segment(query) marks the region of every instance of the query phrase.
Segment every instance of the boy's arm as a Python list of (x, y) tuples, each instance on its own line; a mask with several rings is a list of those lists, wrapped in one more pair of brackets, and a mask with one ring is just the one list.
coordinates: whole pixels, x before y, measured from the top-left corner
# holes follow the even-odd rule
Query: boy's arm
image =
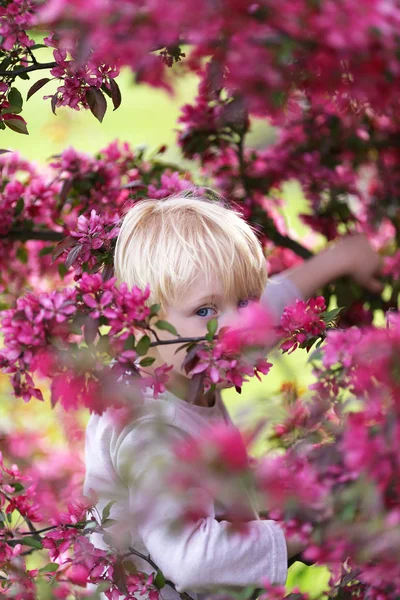
[[(147, 550), (166, 578), (174, 582), (178, 591), (208, 591), (216, 588), (260, 586), (265, 578), (276, 584), (284, 585), (287, 575), (287, 559), (298, 549), (287, 548), (283, 531), (278, 524), (271, 520), (260, 520), (255, 517), (247, 523), (248, 529), (246, 533), (233, 530), (230, 522), (216, 519), (214, 500), (206, 490), (190, 486), (183, 492), (173, 494), (171, 489), (165, 486), (166, 474), (177, 462), (171, 447), (187, 439), (185, 432), (172, 425), (157, 426), (154, 420), (149, 419), (131, 430), (120, 445), (115, 462), (118, 473), (129, 489), (130, 499), (126, 525), (131, 527), (133, 532), (138, 532)], [(178, 528), (173, 527), (174, 518), (190, 507), (189, 498), (196, 502), (191, 509), (199, 516), (190, 518), (186, 524)]]
[(370, 291), (376, 293), (382, 292), (384, 285), (377, 279), (383, 260), (371, 246), (364, 234), (353, 234), (345, 237), (305, 262), (284, 272), (285, 276), (294, 284), (305, 299), (309, 298), (319, 289), (338, 278), (344, 276), (350, 276), (358, 283)]

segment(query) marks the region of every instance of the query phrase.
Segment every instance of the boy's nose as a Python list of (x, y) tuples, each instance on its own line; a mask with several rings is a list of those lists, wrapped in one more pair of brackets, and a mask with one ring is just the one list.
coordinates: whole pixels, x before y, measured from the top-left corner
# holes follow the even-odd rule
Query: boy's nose
[(233, 324), (237, 318), (237, 314), (238, 312), (236, 308), (234, 308), (224, 311), (220, 315), (218, 319), (218, 322), (219, 328), (225, 327)]

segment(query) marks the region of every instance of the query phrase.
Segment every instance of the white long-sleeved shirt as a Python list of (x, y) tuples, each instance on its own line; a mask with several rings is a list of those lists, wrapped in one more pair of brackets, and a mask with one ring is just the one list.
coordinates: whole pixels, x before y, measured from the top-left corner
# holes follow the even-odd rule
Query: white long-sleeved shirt
[[(145, 392), (134, 418), (124, 426), (117, 425), (111, 411), (90, 417), (86, 433), (86, 474), (84, 488), (86, 494), (93, 488), (99, 499), (97, 507), (100, 512), (110, 501), (115, 500), (110, 516), (118, 523), (108, 530), (112, 533), (114, 542), (122, 549), (131, 547), (145, 555), (150, 555), (166, 578), (175, 584), (177, 592), (186, 592), (195, 597), (210, 597), (217, 588), (243, 588), (249, 586), (262, 586), (263, 578), (278, 584), (285, 583), (287, 575), (287, 550), (283, 532), (276, 522), (269, 520), (261, 520), (256, 512), (248, 524), (249, 528), (247, 535), (232, 532), (228, 522), (223, 519), (224, 508), (201, 491), (201, 503), (206, 516), (177, 530), (170, 530), (171, 521), (181, 508), (179, 498), (172, 495), (160, 485), (162, 475), (174, 459), (171, 448), (173, 443), (188, 437), (199, 439), (205, 428), (222, 421), (233, 426), (219, 393), (212, 407), (192, 405), (166, 391), (155, 401), (150, 390)], [(300, 298), (300, 293), (290, 280), (278, 275), (269, 281), (261, 300), (278, 319), (285, 306)], [(167, 585), (161, 592), (164, 600), (179, 600), (179, 594)], [(153, 571), (150, 565), (135, 556), (133, 559), (138, 569), (148, 573)], [(105, 547), (100, 535), (94, 533), (91, 540), (97, 547)]]

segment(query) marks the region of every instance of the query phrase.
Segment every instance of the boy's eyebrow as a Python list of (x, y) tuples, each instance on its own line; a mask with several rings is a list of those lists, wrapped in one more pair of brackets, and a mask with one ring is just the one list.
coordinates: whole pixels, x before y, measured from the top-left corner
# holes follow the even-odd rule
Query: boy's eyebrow
[(202, 304), (207, 302), (211, 302), (220, 300), (224, 299), (222, 295), (214, 294), (209, 294), (197, 299), (193, 302), (191, 302), (191, 304), (196, 305)]

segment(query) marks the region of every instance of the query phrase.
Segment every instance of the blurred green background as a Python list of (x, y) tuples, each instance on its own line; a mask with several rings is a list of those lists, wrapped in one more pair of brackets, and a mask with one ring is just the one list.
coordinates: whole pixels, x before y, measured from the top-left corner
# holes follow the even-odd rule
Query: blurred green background
[[(165, 91), (135, 84), (131, 72), (124, 71), (118, 79), (122, 94), (122, 106), (114, 112), (110, 103), (103, 123), (99, 123), (89, 111), (76, 111), (69, 108), (59, 108), (56, 116), (51, 112), (50, 99), (44, 101), (42, 96), (53, 94), (58, 82), (52, 81), (34, 95), (24, 106), (22, 114), (28, 124), (29, 135), (20, 135), (9, 130), (2, 131), (0, 147), (18, 152), (24, 157), (44, 166), (50, 156), (59, 153), (70, 146), (88, 153), (94, 153), (116, 139), (127, 142), (133, 147), (145, 145), (151, 151), (166, 143), (169, 148), (164, 158), (183, 164), (176, 142), (177, 119), (181, 105), (192, 100), (196, 93), (197, 82), (195, 76), (179, 75), (174, 83), (174, 95), (168, 95)], [(289, 357), (272, 359), (274, 363), (271, 373), (260, 382), (255, 379), (245, 385), (240, 396), (230, 389), (224, 393), (224, 400), (233, 419), (239, 426), (244, 426), (256, 417), (276, 418), (279, 413), (279, 391), (282, 383), (291, 381), (299, 391), (306, 390), (310, 375), (306, 353), (300, 350)], [(19, 414), (20, 421), (31, 427), (47, 428), (50, 436), (57, 437), (57, 411), (51, 411), (48, 401), (39, 407), (34, 399), (26, 406), (23, 401), (11, 398), (9, 388), (3, 379), (3, 402), (0, 408), (0, 420), (5, 424)], [(297, 562), (291, 569), (288, 584), (289, 589), (296, 585), (314, 595), (326, 586), (328, 575), (325, 569), (307, 568)], [(282, 190), (288, 205), (284, 215), (291, 230), (301, 237), (307, 232), (297, 218), (297, 213), (306, 211), (305, 199), (296, 183), (292, 181)], [(260, 147), (269, 143), (275, 135), (266, 123), (255, 122), (248, 140), (248, 144)], [(31, 76), (29, 81), (19, 80), (17, 86), (25, 99), (28, 90), (34, 82), (48, 74), (42, 71)], [(37, 53), (40, 62), (51, 60), (51, 53), (47, 50), (42, 50)], [(191, 170), (196, 171), (196, 165), (184, 163)]]

